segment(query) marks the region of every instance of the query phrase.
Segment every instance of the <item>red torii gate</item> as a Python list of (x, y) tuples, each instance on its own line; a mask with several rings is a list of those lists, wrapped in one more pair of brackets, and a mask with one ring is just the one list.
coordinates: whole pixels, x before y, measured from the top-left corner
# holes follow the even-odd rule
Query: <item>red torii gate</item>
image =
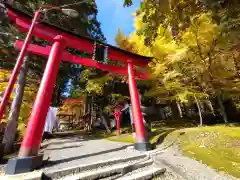
[[(142, 114), (141, 114), (138, 91), (136, 85), (135, 77), (142, 79), (148, 78), (148, 74), (141, 73), (134, 70), (134, 65), (144, 67), (142, 66), (147, 66), (151, 59), (150, 57), (146, 57), (134, 54), (112, 46), (107, 44), (103, 45), (108, 47), (108, 57), (112, 60), (118, 60), (123, 62), (126, 65), (123, 67), (104, 64), (94, 60), (73, 55), (66, 51), (64, 51), (65, 47), (70, 47), (93, 54), (95, 45), (95, 41), (85, 37), (77, 35), (46, 23), (41, 23), (39, 22), (32, 27), (31, 17), (22, 12), (7, 5), (9, 19), (15, 23), (19, 29), (25, 32), (31, 31), (33, 35), (53, 43), (52, 46), (41, 47), (41, 46), (31, 44), (27, 45), (26, 50), (31, 53), (43, 56), (47, 56), (48, 60), (46, 66), (37, 95), (28, 124), (26, 132), (19, 153), (18, 158), (12, 159), (9, 160), (6, 173), (12, 174), (30, 171), (37, 166), (39, 159), (38, 152), (40, 145), (46, 117), (51, 100), (53, 90), (61, 61), (65, 61), (90, 67), (94, 67), (104, 71), (108, 71), (128, 76), (129, 88), (133, 111), (133, 116), (135, 121), (136, 137), (136, 143), (135, 148), (139, 150), (146, 151), (151, 149), (144, 126)], [(16, 41), (15, 46), (16, 50), (21, 50), (25, 46), (23, 41)], [(1, 104), (0, 110), (4, 109), (4, 104)]]

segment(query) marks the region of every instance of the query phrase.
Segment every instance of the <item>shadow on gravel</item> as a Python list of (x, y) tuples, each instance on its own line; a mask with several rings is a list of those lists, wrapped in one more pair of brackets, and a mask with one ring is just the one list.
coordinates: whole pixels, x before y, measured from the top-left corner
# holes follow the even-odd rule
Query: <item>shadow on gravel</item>
[[(67, 141), (63, 141), (55, 142), (50, 142), (46, 144), (40, 146), (42, 147), (39, 149), (47, 149), (47, 148), (48, 146), (53, 145), (62, 145), (64, 143), (72, 143), (81, 142), (84, 140), (71, 140)], [(52, 148), (50, 149), (47, 150), (55, 150)], [(67, 145), (66, 147), (68, 147)]]
[(60, 150), (64, 149), (77, 148), (83, 146), (81, 145), (77, 145), (73, 146), (66, 146), (58, 148), (48, 148), (45, 150)]
[(127, 145), (119, 148), (113, 149), (108, 150), (95, 153), (82, 155), (80, 156), (73, 157), (59, 160), (54, 161), (50, 161), (46, 162), (46, 165), (45, 163), (44, 168), (53, 166), (58, 164), (65, 163), (76, 160), (83, 158), (86, 158), (99, 155), (113, 152), (118, 151), (125, 149), (130, 146), (132, 145)]
[[(73, 143), (85, 141), (89, 140), (89, 138), (84, 136), (78, 136), (80, 137), (76, 136), (72, 136), (68, 137), (57, 137), (59, 138), (54, 137), (47, 140), (49, 140), (49, 143), (48, 143), (44, 146), (55, 145), (66, 143)], [(57, 141), (55, 142), (51, 142), (51, 140), (52, 140), (54, 139)]]

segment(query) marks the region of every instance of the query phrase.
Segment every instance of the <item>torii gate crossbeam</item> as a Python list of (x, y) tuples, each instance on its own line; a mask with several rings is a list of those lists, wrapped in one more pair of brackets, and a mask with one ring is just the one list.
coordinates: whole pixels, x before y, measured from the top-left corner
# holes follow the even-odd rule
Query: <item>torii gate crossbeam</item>
[[(103, 71), (108, 71), (123, 75), (128, 76), (128, 73), (127, 68), (123, 67), (116, 66), (104, 64), (97, 61), (95, 61), (89, 58), (80, 57), (75, 55), (73, 55), (66, 51), (63, 51), (61, 58), (62, 61), (69, 62), (89, 67), (93, 67), (99, 69)], [(32, 44), (29, 44), (27, 50), (30, 53), (42, 56), (48, 57), (50, 53), (51, 49), (51, 46), (48, 46), (44, 47)], [(143, 79), (147, 79), (149, 78), (148, 74), (141, 73), (134, 70), (135, 76), (136, 78)], [(24, 42), (22, 41), (17, 40), (15, 43), (15, 49), (20, 50), (23, 46)]]

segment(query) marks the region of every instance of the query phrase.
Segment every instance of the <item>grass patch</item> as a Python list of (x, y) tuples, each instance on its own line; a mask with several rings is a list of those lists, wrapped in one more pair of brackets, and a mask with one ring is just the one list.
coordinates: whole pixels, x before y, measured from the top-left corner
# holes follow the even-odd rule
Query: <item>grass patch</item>
[(149, 138), (150, 138), (150, 143), (154, 144), (158, 144), (162, 143), (167, 135), (177, 129), (174, 128), (164, 127), (161, 128), (153, 128)]
[(211, 167), (220, 171), (226, 172), (231, 175), (240, 178), (240, 127), (212, 126), (208, 127), (194, 128), (185, 129), (185, 134), (179, 137), (180, 141), (180, 146), (185, 155), (202, 162), (202, 163), (206, 164)]
[[(152, 127), (153, 127), (151, 131), (152, 131), (149, 135), (149, 139), (152, 144), (158, 144), (162, 143), (166, 136), (173, 131), (176, 130), (188, 127), (192, 127), (196, 125), (191, 121), (183, 120), (177, 120), (163, 121), (165, 120), (161, 121), (152, 122)], [(106, 131), (105, 130), (99, 131), (99, 130), (93, 133), (93, 136), (96, 138), (104, 138), (107, 140), (119, 142), (134, 143), (135, 143), (135, 139), (132, 137), (131, 128), (132, 127), (122, 127), (121, 130), (121, 134), (120, 136), (116, 136), (116, 132), (106, 133)]]
[[(160, 129), (153, 128), (151, 133), (149, 134), (150, 142), (150, 143), (155, 144), (157, 144), (163, 142), (164, 138), (171, 132), (175, 130), (175, 128), (170, 128), (164, 127), (166, 128), (158, 128)], [(122, 134), (118, 136), (116, 136), (116, 132), (115, 134), (114, 132), (105, 137), (105, 139), (111, 141), (121, 142), (132, 143), (136, 143), (135, 139), (133, 138), (132, 133), (128, 133)]]
[[(160, 143), (164, 141), (165, 143), (172, 142), (177, 139), (179, 139), (180, 147), (184, 154), (209, 166), (219, 171), (225, 172), (240, 179), (240, 127), (235, 127), (234, 125), (228, 126), (221, 125), (223, 126), (211, 126), (190, 128), (186, 128), (178, 126), (156, 126), (152, 130), (150, 137), (150, 143)], [(114, 132), (109, 135), (103, 137), (106, 139), (112, 141), (132, 143), (135, 143), (131, 133), (121, 134), (123, 135), (117, 136)], [(185, 132), (185, 134), (179, 136), (179, 132)]]
[(134, 138), (133, 138), (131, 134), (122, 134), (118, 136), (114, 136), (106, 138), (105, 137), (106, 140), (120, 142), (131, 143), (135, 143), (136, 142)]

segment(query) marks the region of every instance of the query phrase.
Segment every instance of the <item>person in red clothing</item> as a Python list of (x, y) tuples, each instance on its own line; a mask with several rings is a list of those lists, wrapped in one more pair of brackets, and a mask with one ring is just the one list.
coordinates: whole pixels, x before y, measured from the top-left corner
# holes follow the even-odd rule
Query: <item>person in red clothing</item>
[(122, 114), (121, 109), (123, 108), (122, 105), (118, 104), (117, 104), (114, 109), (114, 113), (113, 113), (115, 118), (116, 124), (117, 135), (120, 135), (120, 126), (121, 122), (120, 119), (121, 121), (121, 116)]

